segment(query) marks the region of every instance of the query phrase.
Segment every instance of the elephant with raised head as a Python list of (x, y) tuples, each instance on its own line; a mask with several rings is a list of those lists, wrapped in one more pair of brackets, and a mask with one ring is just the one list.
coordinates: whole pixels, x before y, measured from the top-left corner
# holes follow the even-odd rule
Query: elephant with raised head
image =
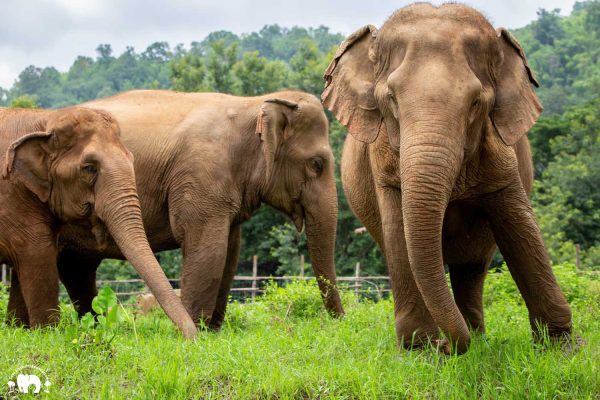
[(100, 241), (109, 232), (121, 250), (150, 288), (167, 314), (189, 339), (196, 336), (195, 326), (173, 290), (150, 249), (143, 226), (139, 202), (136, 190), (132, 155), (120, 141), (118, 124), (108, 112), (73, 107), (59, 110), (0, 109), (0, 162), (3, 178), (0, 182), (0, 262), (13, 266), (8, 315), (22, 325), (36, 327), (56, 323), (58, 315), (59, 278), (57, 267), (59, 229), (64, 223), (84, 227), (90, 233), (90, 241)]
[[(552, 337), (565, 337), (571, 330), (571, 311), (554, 277), (528, 197), (532, 184), (532, 160), (526, 134), (540, 115), (542, 107), (533, 89), (537, 84), (520, 45), (505, 29), (495, 30), (479, 12), (461, 4), (445, 4), (441, 6), (419, 3), (398, 10), (378, 29), (370, 25), (358, 30), (343, 42), (325, 74), (324, 103), (349, 130), (342, 156), (342, 181), (351, 207), (385, 253), (395, 302), (395, 323), (399, 344), (408, 346), (434, 340), (446, 351), (451, 351), (449, 343), (438, 336), (440, 329), (458, 352), (466, 352), (470, 339), (469, 324), (474, 330), (484, 331), (482, 292), (487, 269), (497, 243), (526, 303), (534, 333), (543, 325)], [(445, 263), (449, 269), (454, 299), (445, 279)]]
[[(146, 231), (154, 251), (182, 248), (181, 292), (183, 304), (196, 322), (202, 320), (211, 328), (218, 329), (223, 321), (229, 291), (237, 265), (240, 248), (240, 226), (264, 202), (290, 217), (299, 231), (306, 227), (309, 254), (326, 307), (332, 314), (341, 315), (343, 310), (335, 282), (334, 248), (337, 217), (337, 198), (334, 175), (334, 161), (328, 138), (328, 122), (321, 104), (314, 96), (302, 92), (288, 91), (256, 97), (239, 97), (215, 93), (184, 93), (149, 90), (129, 92), (88, 103), (84, 106), (111, 112), (120, 124), (124, 144), (135, 156), (135, 168)], [(59, 266), (62, 280), (81, 313), (90, 309), (90, 300), (96, 292), (95, 275), (97, 266), (104, 257), (120, 258), (122, 254), (108, 237), (104, 247), (99, 247), (80, 226), (67, 226), (61, 233), (61, 252)]]

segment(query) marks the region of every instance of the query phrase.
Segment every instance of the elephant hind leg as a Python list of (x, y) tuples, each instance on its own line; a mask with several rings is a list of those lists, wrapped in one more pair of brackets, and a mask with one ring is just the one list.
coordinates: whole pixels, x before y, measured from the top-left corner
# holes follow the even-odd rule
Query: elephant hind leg
[(229, 238), (226, 263), (221, 284), (217, 298), (217, 301), (209, 323), (209, 328), (213, 330), (219, 330), (224, 320), (229, 295), (231, 287), (238, 264), (240, 251), (241, 231), (241, 226), (239, 225), (232, 226), (229, 234)]
[(7, 311), (8, 323), (14, 323), (16, 326), (29, 327), (29, 316), (18, 278), (16, 271), (13, 270), (11, 278), (11, 283)]
[(483, 306), (483, 288), (485, 279), (489, 265), (489, 261), (484, 262), (460, 264), (449, 264), (450, 278), (455, 300), (458, 307), (465, 320), (471, 329), (483, 333), (485, 332), (485, 328)]
[(92, 300), (97, 295), (96, 274), (97, 269), (102, 259), (85, 257), (70, 251), (64, 251), (60, 253), (58, 260), (58, 270), (60, 279), (67, 291), (70, 298), (80, 317), (84, 315), (88, 312), (93, 312), (92, 307)]

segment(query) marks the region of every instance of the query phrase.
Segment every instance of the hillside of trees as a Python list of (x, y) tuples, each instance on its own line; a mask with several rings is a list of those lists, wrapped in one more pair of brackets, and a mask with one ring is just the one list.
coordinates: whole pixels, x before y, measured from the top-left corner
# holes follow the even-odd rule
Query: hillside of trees
[[(533, 201), (553, 261), (575, 261), (575, 243), (582, 247), (582, 268), (600, 269), (600, 63), (600, 0), (576, 2), (570, 16), (561, 17), (558, 10), (539, 10), (537, 20), (513, 32), (525, 49), (529, 62), (542, 84), (538, 92), (546, 111), (530, 134), (534, 154), (536, 183)], [(343, 36), (329, 31), (328, 27), (308, 28), (268, 25), (258, 32), (238, 36), (228, 31), (216, 31), (186, 47), (180, 44), (172, 47), (166, 42), (154, 43), (140, 53), (131, 48), (119, 55), (113, 54), (110, 44), (99, 44), (95, 58), (78, 56), (67, 72), (30, 66), (21, 72), (13, 87), (0, 90), (0, 105), (27, 107), (61, 107), (136, 88), (157, 88), (187, 91), (216, 91), (252, 96), (287, 88), (301, 89), (319, 96), (323, 87), (322, 74)], [(258, 254), (262, 270), (269, 273), (297, 273), (299, 253), (307, 254), (305, 240), (282, 215), (267, 207), (263, 207), (244, 227), (241, 266), (242, 271), (248, 267), (253, 254)], [(385, 262), (369, 235), (356, 235), (353, 230), (361, 226), (348, 207), (338, 179), (340, 210), (337, 244), (337, 265), (339, 274), (350, 274), (356, 262), (361, 261), (364, 273), (385, 274)], [(343, 127), (332, 120), (330, 131), (332, 145), (338, 162), (346, 133)], [(166, 252), (159, 256), (169, 275), (177, 277), (180, 252)], [(111, 262), (103, 270), (106, 276), (127, 276), (132, 270), (119, 268), (119, 263)]]

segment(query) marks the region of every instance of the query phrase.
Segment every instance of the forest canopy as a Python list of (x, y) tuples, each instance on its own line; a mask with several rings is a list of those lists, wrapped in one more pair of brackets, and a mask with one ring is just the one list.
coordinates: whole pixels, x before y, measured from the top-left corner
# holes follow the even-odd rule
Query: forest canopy
[[(600, 265), (600, 65), (600, 0), (575, 2), (571, 15), (564, 17), (557, 10), (539, 9), (537, 19), (524, 27), (513, 31), (525, 50), (530, 64), (541, 84), (537, 92), (545, 108), (543, 115), (529, 134), (533, 150), (536, 180), (532, 201), (553, 261), (574, 261), (576, 243), (582, 248), (582, 268), (598, 269)], [(322, 75), (344, 35), (330, 32), (327, 27), (308, 28), (267, 25), (258, 32), (240, 35), (225, 31), (211, 32), (204, 40), (191, 42), (189, 47), (179, 44), (173, 47), (165, 42), (153, 43), (140, 53), (130, 46), (121, 54), (115, 55), (110, 44), (98, 44), (95, 57), (78, 56), (67, 71), (62, 72), (52, 67), (41, 68), (31, 65), (22, 71), (11, 88), (0, 88), (0, 106), (58, 108), (136, 88), (173, 89), (183, 91), (214, 91), (253, 96), (288, 88), (304, 90), (318, 96), (323, 88)], [(243, 228), (241, 268), (247, 267), (253, 254), (258, 254), (263, 272), (281, 274), (298, 272), (300, 253), (306, 254), (306, 241), (281, 214), (267, 207), (263, 207)], [(357, 262), (361, 262), (365, 274), (385, 274), (385, 264), (371, 237), (354, 233), (361, 225), (349, 209), (338, 178), (340, 209), (337, 239), (337, 266), (339, 274), (349, 275)], [(346, 133), (340, 124), (331, 119), (330, 135), (339, 170), (341, 150)], [(169, 276), (178, 276), (179, 252), (165, 252), (159, 256)], [(114, 262), (105, 263), (101, 277), (126, 277), (134, 272)]]

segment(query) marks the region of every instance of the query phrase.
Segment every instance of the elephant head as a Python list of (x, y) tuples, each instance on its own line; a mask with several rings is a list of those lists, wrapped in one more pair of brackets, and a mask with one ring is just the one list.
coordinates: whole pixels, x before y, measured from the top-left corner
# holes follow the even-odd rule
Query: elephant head
[(264, 102), (258, 115), (256, 132), (260, 137), (265, 168), (265, 185), (263, 197), (268, 204), (283, 212), (291, 218), (300, 233), (305, 226), (308, 240), (309, 255), (314, 269), (325, 305), (329, 312), (337, 316), (344, 315), (338, 291), (335, 285), (336, 279), (334, 253), (337, 217), (337, 196), (334, 173), (334, 158), (328, 141), (328, 122), (320, 102), (315, 98), (306, 94), (295, 94), (292, 99), (282, 93), (280, 98), (270, 98)]
[(107, 229), (124, 254), (157, 297), (168, 315), (189, 338), (195, 337), (196, 332), (194, 324), (173, 291), (151, 250), (143, 227), (139, 202), (136, 189), (132, 155), (121, 142), (119, 126), (109, 113), (76, 107), (53, 111), (33, 111), (25, 116), (16, 130), (30, 132), (18, 139), (8, 148), (2, 177), (16, 180), (37, 197), (41, 203), (45, 204), (59, 222), (72, 222), (91, 226), (99, 241), (103, 238)]
[(502, 149), (514, 144), (532, 127), (543, 109), (532, 88), (537, 84), (519, 44), (505, 29), (495, 30), (480, 13), (464, 5), (446, 4), (439, 7), (421, 3), (397, 10), (379, 30), (370, 25), (362, 28), (346, 39), (339, 49), (325, 74), (326, 85), (323, 95), (323, 102), (356, 140), (366, 143), (383, 143), (393, 155), (395, 173), (399, 178), (408, 255), (415, 280), (427, 307), (439, 327), (463, 350), (467, 344), (469, 335), (465, 324), (452, 299), (444, 274), (441, 237), (444, 216), (448, 203), (466, 189), (462, 178), (469, 172), (465, 166), (476, 161), (482, 147)]

